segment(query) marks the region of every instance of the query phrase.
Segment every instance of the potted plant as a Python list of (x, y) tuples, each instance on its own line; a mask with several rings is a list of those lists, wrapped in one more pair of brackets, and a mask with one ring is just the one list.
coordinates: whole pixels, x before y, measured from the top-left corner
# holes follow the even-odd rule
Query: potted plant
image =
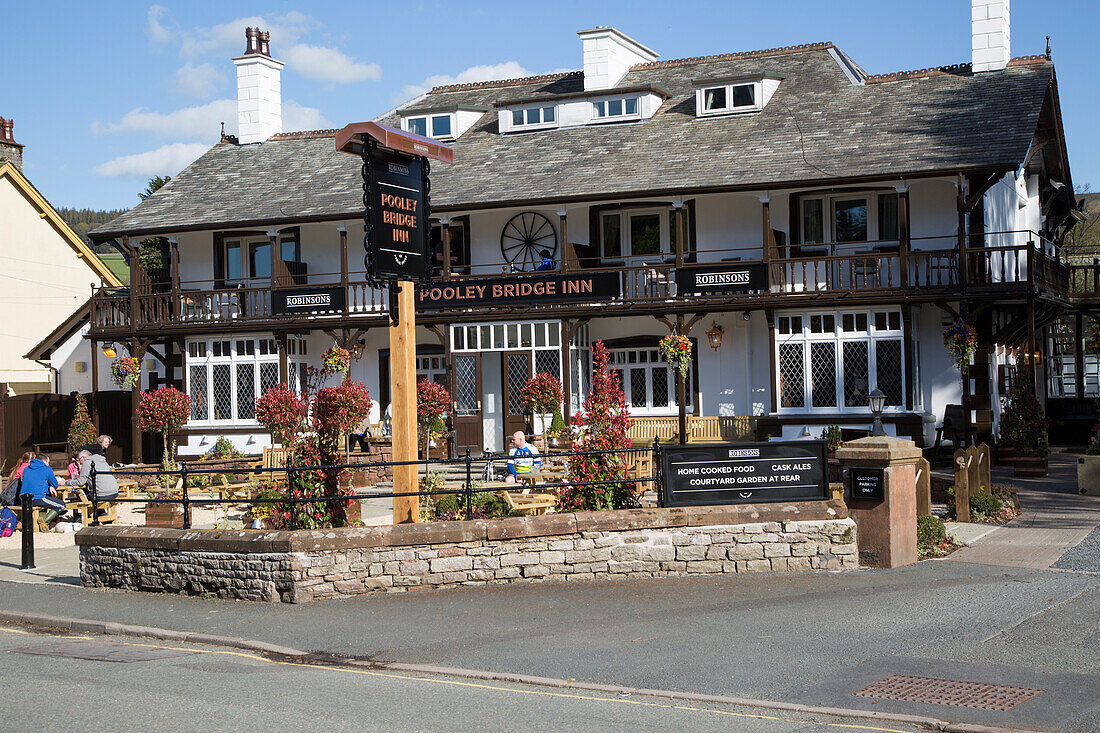
[(1000, 443), (1014, 450), (1014, 476), (1045, 476), (1047, 472), (1047, 457), (1049, 453), (1048, 422), (1028, 380), (1020, 378), (1012, 387), (1004, 401), (999, 428)]
[(84, 446), (95, 442), (97, 435), (97, 431), (91, 420), (85, 398), (82, 394), (77, 393), (74, 398), (74, 413), (67, 436), (70, 450), (74, 452)]
[(548, 419), (552, 426), (551, 414), (560, 411), (563, 395), (562, 383), (549, 373), (541, 372), (528, 379), (521, 391), (521, 397), (524, 405), (534, 416), (534, 430), (536, 434), (545, 435), (549, 432), (547, 427)]
[(1100, 494), (1100, 422), (1094, 426), (1091, 439), (1086, 449), (1086, 454), (1078, 458), (1077, 473), (1079, 494), (1089, 494), (1093, 495)]
[(351, 357), (349, 351), (338, 346), (334, 345), (322, 353), (321, 357), (324, 370), (327, 375), (338, 375), (345, 377), (349, 374)]
[(969, 325), (961, 322), (948, 327), (943, 333), (943, 343), (956, 367), (964, 374), (977, 347), (977, 330)]
[(127, 357), (119, 357), (113, 360), (111, 364), (111, 376), (116, 385), (124, 389), (131, 389), (139, 383), (141, 369), (139, 360), (131, 355)]
[(447, 389), (443, 385), (421, 378), (417, 385), (417, 409), (418, 433), (423, 449), (424, 457), (428, 456), (432, 441), (441, 437), (446, 428), (442, 418), (450, 409), (451, 397)]
[(555, 408), (552, 417), (551, 424), (547, 432), (549, 439), (549, 446), (557, 448), (566, 448), (570, 442), (569, 433), (569, 428), (564, 419), (560, 408)]
[(139, 426), (143, 431), (162, 434), (163, 443), (163, 457), (162, 461), (164, 465), (174, 465), (174, 452), (170, 446), (169, 434), (183, 425), (190, 417), (191, 404), (190, 397), (171, 386), (142, 393), (136, 416)]

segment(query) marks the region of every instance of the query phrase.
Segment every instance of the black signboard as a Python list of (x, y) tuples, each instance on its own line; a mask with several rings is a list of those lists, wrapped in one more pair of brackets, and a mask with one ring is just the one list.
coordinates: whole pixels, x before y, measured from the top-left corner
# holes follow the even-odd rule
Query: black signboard
[(664, 505), (668, 507), (683, 506), (823, 500), (827, 498), (826, 445), (824, 441), (788, 441), (782, 442), (669, 446), (662, 447), (662, 464), (664, 488)]
[(882, 501), (885, 497), (885, 470), (881, 468), (869, 468), (853, 467), (848, 469), (848, 477), (849, 493), (852, 498)]
[(765, 267), (762, 263), (747, 263), (731, 262), (718, 265), (711, 265), (678, 269), (675, 273), (678, 294), (683, 295), (693, 294), (706, 295), (765, 290), (767, 286)]
[(291, 290), (276, 289), (271, 292), (273, 315), (283, 315), (305, 313), (330, 312), (343, 312), (346, 308), (346, 293), (344, 287), (332, 287)]
[(465, 282), (461, 280), (444, 283), (432, 283), (417, 290), (417, 308), (428, 310), (444, 308), (495, 305), (537, 305), (551, 303), (603, 300), (620, 297), (620, 276), (614, 272), (587, 273), (537, 274), (521, 276), (478, 279)]
[(426, 185), (426, 159), (376, 145), (370, 144), (364, 157), (367, 162), (367, 206), (369, 231), (365, 241), (368, 276), (378, 279), (428, 280), (430, 257), (430, 226)]

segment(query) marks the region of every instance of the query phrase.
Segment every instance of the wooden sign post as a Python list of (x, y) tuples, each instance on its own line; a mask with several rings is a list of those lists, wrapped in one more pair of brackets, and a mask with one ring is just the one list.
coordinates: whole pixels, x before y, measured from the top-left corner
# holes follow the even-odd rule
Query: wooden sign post
[[(396, 299), (399, 317), (396, 323), (392, 322), (389, 330), (392, 407), (392, 458), (394, 462), (416, 461), (418, 452), (417, 427), (417, 394), (416, 390), (414, 284), (410, 281), (401, 281), (390, 287), (400, 286), (400, 291)], [(410, 493), (418, 491), (418, 465), (412, 464), (393, 466), (394, 493)], [(393, 524), (419, 521), (419, 496), (393, 497)]]
[(415, 283), (428, 284), (432, 252), (430, 237), (429, 158), (448, 163), (453, 162), (453, 151), (433, 140), (373, 122), (349, 124), (337, 134), (335, 144), (338, 151), (360, 156), (363, 161), (364, 240), (367, 281), (373, 287), (387, 286), (390, 291), (390, 339), (391, 409), (393, 462), (409, 464), (393, 466), (394, 494), (409, 494), (393, 498), (393, 524), (419, 522), (418, 465), (417, 414), (415, 312)]

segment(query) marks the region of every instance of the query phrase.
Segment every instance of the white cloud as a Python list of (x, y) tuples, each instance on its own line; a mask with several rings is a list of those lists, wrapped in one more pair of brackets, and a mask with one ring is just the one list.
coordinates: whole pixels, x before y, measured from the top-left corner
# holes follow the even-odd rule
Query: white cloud
[(380, 79), (382, 75), (381, 67), (374, 63), (359, 63), (340, 51), (333, 48), (302, 44), (290, 47), (286, 56), (290, 67), (306, 78), (322, 81), (338, 83), (351, 83)]
[[(235, 135), (237, 130), (237, 104), (235, 100), (222, 99), (165, 113), (138, 108), (126, 113), (120, 121), (109, 123), (92, 123), (93, 134), (122, 134), (143, 133), (152, 134), (158, 137), (188, 140), (216, 141), (220, 134), (220, 124), (224, 121), (226, 134)], [(331, 124), (318, 109), (304, 106), (293, 100), (284, 100), (282, 106), (284, 132), (329, 128)]]
[(187, 61), (174, 75), (174, 84), (175, 90), (186, 97), (205, 98), (213, 95), (226, 81), (225, 75), (216, 69), (211, 64), (205, 63), (196, 66)]
[(221, 24), (181, 29), (172, 19), (167, 8), (153, 4), (147, 14), (148, 35), (151, 41), (162, 46), (176, 45), (181, 55), (191, 57), (213, 52), (233, 51), (237, 53), (243, 52), (245, 47), (244, 29), (249, 26), (258, 27), (271, 33), (273, 49), (287, 48), (305, 33), (321, 25), (316, 20), (298, 11), (290, 11), (279, 15), (241, 17)]
[(154, 5), (149, 8), (147, 16), (148, 31), (151, 41), (158, 43), (165, 43), (171, 40), (172, 36), (171, 30), (162, 22), (168, 12), (166, 8), (158, 5)]
[(470, 67), (454, 76), (444, 75), (438, 75), (430, 76), (418, 85), (406, 85), (402, 91), (403, 98), (410, 99), (426, 92), (436, 86), (475, 82), (500, 80), (530, 76), (530, 72), (517, 62), (509, 61), (500, 64), (492, 65), (482, 65)]
[(99, 175), (107, 177), (139, 177), (143, 178), (155, 175), (175, 175), (186, 166), (206, 152), (209, 146), (203, 143), (187, 143), (175, 142), (147, 152), (123, 156), (110, 160), (98, 166), (96, 170)]

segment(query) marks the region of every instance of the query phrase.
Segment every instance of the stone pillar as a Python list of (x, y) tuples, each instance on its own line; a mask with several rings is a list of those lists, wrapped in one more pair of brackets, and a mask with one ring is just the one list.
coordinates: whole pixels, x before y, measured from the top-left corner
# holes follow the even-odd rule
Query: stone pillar
[[(844, 470), (850, 513), (856, 523), (861, 564), (889, 568), (905, 566), (917, 562), (916, 513), (916, 462), (922, 455), (921, 450), (911, 441), (887, 436), (865, 438), (847, 442), (835, 452)], [(861, 498), (852, 495), (852, 483), (849, 469), (882, 471), (882, 498)], [(874, 484), (874, 473), (869, 473), (869, 484)]]

